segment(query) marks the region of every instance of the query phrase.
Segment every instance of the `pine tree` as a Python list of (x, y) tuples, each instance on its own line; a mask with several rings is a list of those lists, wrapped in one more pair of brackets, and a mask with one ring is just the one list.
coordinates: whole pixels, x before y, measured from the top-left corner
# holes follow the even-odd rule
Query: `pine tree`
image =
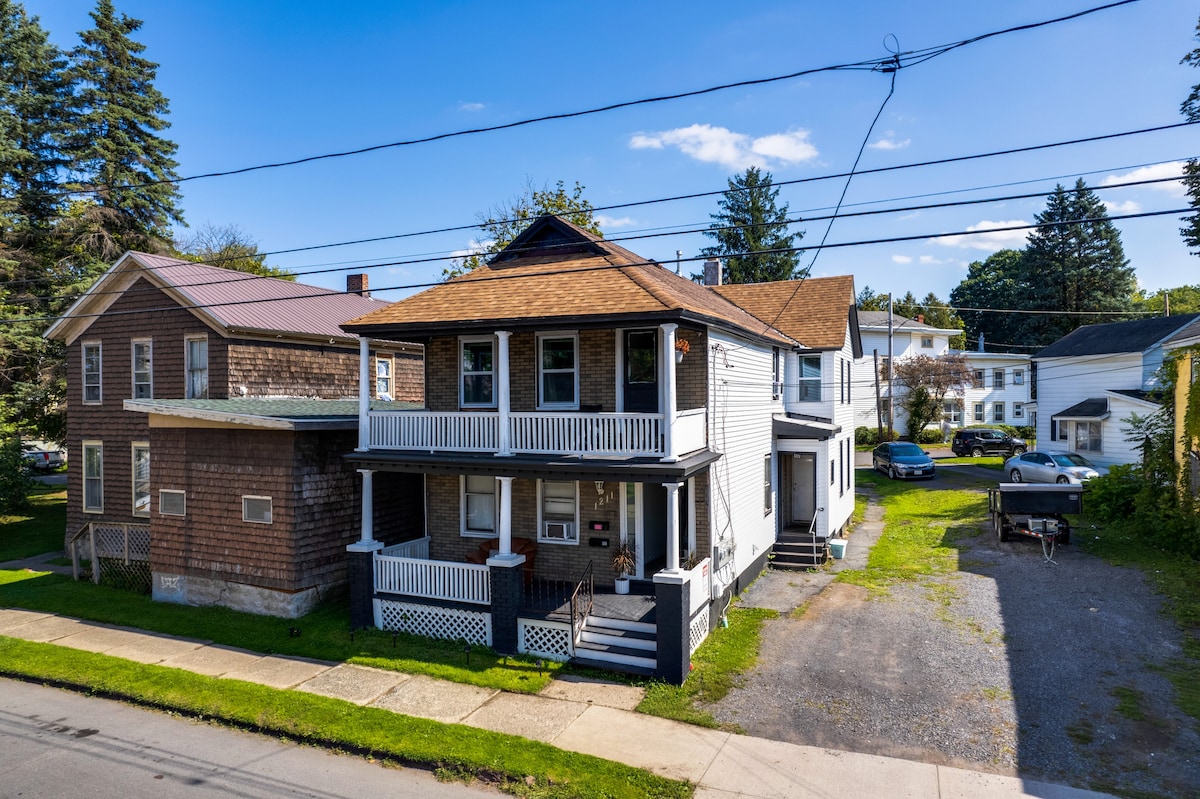
[[(1185, 225), (1180, 231), (1184, 241), (1193, 255), (1200, 255), (1200, 159), (1193, 158), (1185, 163), (1185, 186), (1190, 199), (1190, 206), (1197, 210), (1191, 215), (1183, 218)], [(1193, 86), (1188, 96), (1181, 105), (1181, 112), (1189, 122), (1200, 122), (1200, 83)], [(1181, 63), (1200, 68), (1200, 46), (1184, 56)], [(1200, 21), (1197, 22), (1196, 39), (1200, 41)]]
[(1081, 316), (1071, 313), (1086, 311), (1130, 311), (1136, 290), (1134, 272), (1124, 255), (1119, 232), (1109, 219), (1104, 205), (1080, 178), (1071, 191), (1058, 186), (1048, 201), (1046, 210), (1035, 218), (1039, 226), (1030, 234), (1022, 262), (1023, 278), (1020, 283), (1017, 307), (1030, 310), (1064, 311), (1069, 313), (1028, 315), (1024, 318), (1023, 337), (1029, 344), (1046, 346), (1081, 325), (1120, 319), (1113, 315)]
[(176, 178), (175, 144), (157, 134), (170, 126), (164, 118), (169, 112), (167, 99), (154, 87), (157, 64), (140, 56), (146, 46), (129, 38), (142, 26), (142, 21), (117, 14), (110, 0), (99, 0), (91, 15), (96, 27), (80, 33), (81, 44), (72, 51), (72, 76), (79, 86), (79, 118), (70, 138), (73, 166), (80, 190), (93, 192), (94, 199), (79, 217), (76, 237), (91, 252), (108, 261), (126, 249), (165, 251), (170, 242), (169, 224), (184, 222), (176, 204), (180, 195), (172, 180)]
[(718, 205), (721, 212), (709, 215), (714, 221), (705, 235), (715, 240), (717, 244), (701, 250), (701, 255), (723, 259), (722, 283), (753, 283), (803, 278), (807, 271), (798, 267), (802, 251), (792, 250), (797, 240), (803, 237), (803, 231), (789, 232), (788, 205), (777, 206), (778, 188), (773, 187), (771, 174), (750, 166), (744, 173), (728, 178), (728, 187)]

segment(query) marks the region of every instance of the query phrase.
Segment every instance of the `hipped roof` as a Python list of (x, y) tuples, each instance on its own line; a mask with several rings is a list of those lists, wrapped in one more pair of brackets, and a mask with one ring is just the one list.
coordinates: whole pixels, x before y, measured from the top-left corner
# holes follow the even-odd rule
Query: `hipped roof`
[(855, 304), (855, 289), (852, 275), (752, 284), (735, 284), (718, 286), (712, 289), (752, 314), (765, 324), (772, 326), (799, 342), (803, 348), (815, 350), (840, 349), (845, 343), (846, 329), (849, 324), (855, 358), (862, 356), (862, 350), (858, 327), (858, 314)]

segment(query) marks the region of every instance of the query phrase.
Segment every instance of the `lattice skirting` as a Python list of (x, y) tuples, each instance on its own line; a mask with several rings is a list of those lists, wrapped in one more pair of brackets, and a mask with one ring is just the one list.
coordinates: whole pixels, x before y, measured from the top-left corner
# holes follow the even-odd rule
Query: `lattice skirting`
[(707, 606), (692, 619), (689, 625), (689, 654), (694, 653), (710, 632), (710, 610)]
[(464, 640), (471, 644), (492, 646), (491, 613), (419, 604), (375, 599), (375, 611), (377, 626), (382, 630), (404, 632), (432, 638), (455, 640)]
[(570, 659), (574, 653), (572, 628), (570, 624), (518, 618), (518, 652), (557, 661), (564, 662)]

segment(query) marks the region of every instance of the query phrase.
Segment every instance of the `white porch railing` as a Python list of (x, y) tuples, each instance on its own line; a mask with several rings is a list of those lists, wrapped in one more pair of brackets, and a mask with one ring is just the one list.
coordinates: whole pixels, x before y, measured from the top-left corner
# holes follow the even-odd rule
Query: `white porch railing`
[(375, 590), (379, 592), (450, 601), (490, 605), (490, 592), (489, 569), (486, 565), (480, 565), (381, 555), (376, 555), (374, 559)]
[(429, 560), (429, 546), (431, 539), (430, 535), (421, 538), (404, 542), (386, 547), (378, 553), (385, 556)]
[[(595, 456), (662, 457), (667, 454), (664, 450), (664, 415), (642, 413), (523, 412), (509, 414), (510, 449), (517, 453)], [(370, 449), (466, 452), (496, 452), (499, 447), (499, 414), (490, 412), (371, 411), (369, 415)], [(705, 447), (706, 410), (701, 408), (679, 412), (674, 431), (675, 452), (682, 455)]]

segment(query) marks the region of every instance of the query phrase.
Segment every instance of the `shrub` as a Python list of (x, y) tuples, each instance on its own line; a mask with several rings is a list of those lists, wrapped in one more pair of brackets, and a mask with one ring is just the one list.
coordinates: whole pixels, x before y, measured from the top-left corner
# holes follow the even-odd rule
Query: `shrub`
[[(861, 426), (856, 428), (855, 433), (855, 445), (869, 445), (873, 446), (881, 442), (877, 428)], [(899, 436), (892, 430), (891, 440), (898, 440)], [(886, 430), (884, 436), (884, 440), (888, 439)]]
[(914, 443), (926, 445), (945, 443), (945, 439), (940, 429), (928, 428), (919, 432), (915, 438)]
[(1130, 518), (1134, 514), (1137, 496), (1143, 487), (1143, 480), (1135, 465), (1116, 465), (1109, 468), (1108, 474), (1094, 479), (1088, 483), (1087, 498), (1087, 511), (1103, 522), (1107, 522)]
[(29, 467), (22, 455), (20, 436), (10, 430), (2, 430), (0, 434), (0, 513), (12, 513), (26, 509), (29, 505), (28, 496), (35, 483), (30, 473)]

